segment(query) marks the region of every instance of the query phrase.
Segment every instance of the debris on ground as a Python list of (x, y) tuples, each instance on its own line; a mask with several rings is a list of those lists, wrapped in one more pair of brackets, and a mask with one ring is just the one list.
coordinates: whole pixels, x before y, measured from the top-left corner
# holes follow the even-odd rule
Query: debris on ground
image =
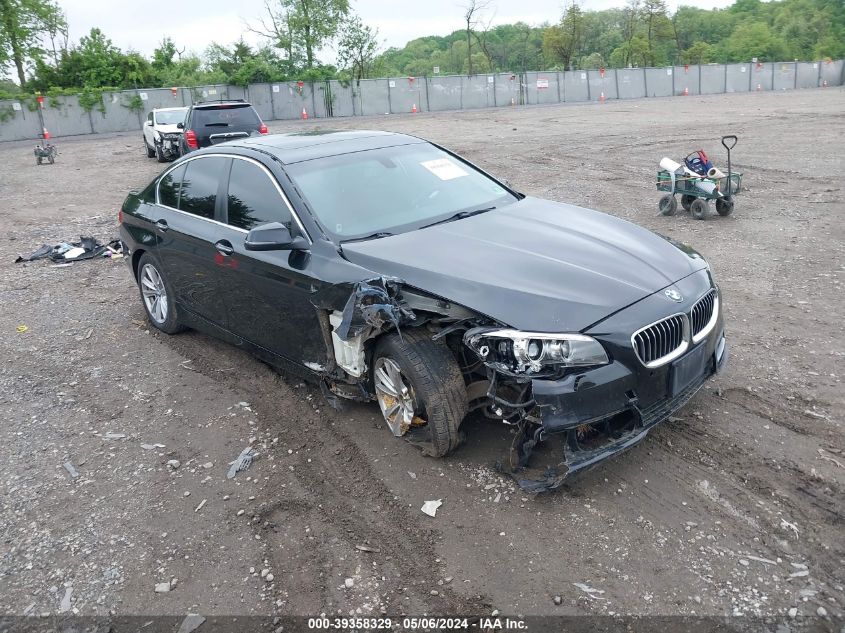
[(421, 510), (423, 513), (431, 517), (435, 517), (437, 509), (442, 505), (442, 501), (438, 499), (438, 500), (426, 500), (421, 508)]
[(198, 512), (204, 507), (207, 502), (207, 499), (203, 499), (198, 505), (195, 509), (194, 512)]
[(252, 447), (246, 447), (233, 462), (230, 462), (230, 468), (227, 474), (227, 478), (230, 479), (234, 478), (236, 474), (249, 468), (257, 454)]
[(122, 433), (111, 432), (107, 432), (103, 435), (107, 439), (122, 439), (126, 437), (126, 435)]
[(65, 593), (61, 601), (59, 608), (59, 612), (62, 613), (69, 611), (71, 608), (71, 597), (73, 593), (73, 588), (68, 586), (65, 590)]
[(122, 257), (123, 253), (120, 240), (114, 239), (106, 244), (101, 244), (96, 238), (81, 236), (79, 242), (62, 242), (53, 246), (43, 245), (27, 256), (19, 255), (14, 263), (34, 261), (47, 258), (54, 262), (78, 261), (92, 259), (99, 256), (110, 257)]
[(157, 443), (155, 444), (141, 444), (141, 448), (145, 450), (152, 450), (158, 448), (165, 448), (164, 444)]
[(76, 479), (80, 476), (78, 472), (70, 461), (66, 461), (63, 466), (67, 471), (70, 475), (72, 479)]
[(356, 549), (360, 551), (372, 553), (378, 553), (381, 551), (377, 548), (375, 548), (365, 545), (355, 545)]
[(194, 614), (188, 614), (182, 622), (177, 632), (178, 633), (191, 633), (201, 626), (206, 620), (206, 618), (202, 616)]
[(603, 590), (596, 589), (584, 583), (576, 582), (572, 584), (586, 593), (590, 597), (596, 599), (605, 599), (598, 597), (606, 592)]
[(165, 593), (170, 592), (174, 587), (175, 589), (175, 584), (174, 580), (164, 582), (156, 583), (154, 589), (155, 593)]

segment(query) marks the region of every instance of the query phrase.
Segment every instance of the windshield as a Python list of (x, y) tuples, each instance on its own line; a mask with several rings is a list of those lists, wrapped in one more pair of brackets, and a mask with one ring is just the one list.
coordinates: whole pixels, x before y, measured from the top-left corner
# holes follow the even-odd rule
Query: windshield
[(163, 111), (154, 113), (156, 124), (163, 125), (175, 125), (183, 121), (185, 117), (186, 109)]
[(223, 105), (210, 108), (195, 108), (193, 116), (193, 125), (195, 128), (200, 126), (217, 127), (236, 127), (245, 126), (257, 128), (260, 124), (260, 120), (254, 109), (247, 104), (241, 105)]
[(289, 164), (286, 169), (326, 231), (338, 241), (361, 238), (381, 233), (399, 233), (451, 218), (455, 213), (469, 212), (498, 207), (515, 202), (517, 198), (496, 182), (456, 158), (429, 144), (422, 143), (365, 151)]

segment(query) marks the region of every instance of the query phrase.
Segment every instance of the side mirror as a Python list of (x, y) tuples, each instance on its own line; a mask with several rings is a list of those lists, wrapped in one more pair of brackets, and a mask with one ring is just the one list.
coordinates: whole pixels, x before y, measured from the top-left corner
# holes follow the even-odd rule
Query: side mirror
[(151, 126), (152, 124), (152, 122), (148, 120), (147, 119), (144, 123), (145, 126)]
[(308, 241), (302, 236), (292, 236), (289, 230), (284, 224), (273, 222), (254, 228), (247, 234), (244, 245), (245, 249), (249, 251), (294, 250), (308, 250)]
[(184, 123), (182, 122), (178, 122), (177, 124), (177, 128), (180, 129), (184, 129)]

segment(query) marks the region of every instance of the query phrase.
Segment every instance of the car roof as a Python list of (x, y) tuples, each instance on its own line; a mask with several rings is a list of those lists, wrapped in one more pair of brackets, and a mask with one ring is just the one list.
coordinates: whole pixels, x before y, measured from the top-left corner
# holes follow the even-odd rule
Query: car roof
[(288, 164), (343, 154), (403, 145), (427, 143), (414, 136), (391, 132), (370, 130), (349, 130), (345, 131), (325, 130), (308, 131), (256, 136), (229, 142), (227, 146), (235, 146), (263, 151), (272, 154), (283, 163)]
[(237, 99), (221, 99), (223, 100), (203, 101), (199, 101), (192, 104), (193, 109), (207, 109), (222, 108), (245, 107), (252, 107), (252, 104), (243, 100)]

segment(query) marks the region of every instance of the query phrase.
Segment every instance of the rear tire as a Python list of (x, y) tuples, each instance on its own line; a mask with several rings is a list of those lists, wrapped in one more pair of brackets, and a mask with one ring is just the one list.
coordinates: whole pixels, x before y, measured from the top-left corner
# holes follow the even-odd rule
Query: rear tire
[(726, 197), (721, 199), (717, 199), (716, 204), (716, 209), (719, 215), (724, 217), (729, 216), (733, 212), (734, 206), (734, 202), (731, 196)]
[(662, 196), (659, 201), (658, 206), (660, 213), (665, 216), (671, 216), (675, 214), (677, 210), (677, 200), (674, 195), (669, 194)]
[(703, 220), (706, 218), (708, 207), (706, 201), (700, 198), (696, 198), (691, 204), (690, 211), (694, 218), (699, 220)]
[(161, 265), (155, 258), (148, 253), (144, 253), (140, 258), (137, 271), (137, 281), (141, 295), (142, 304), (149, 320), (153, 326), (167, 334), (175, 334), (185, 329), (179, 322), (175, 306), (175, 296), (170, 285), (165, 276)]
[(681, 205), (685, 211), (690, 212), (691, 204), (697, 198), (694, 196), (685, 194), (681, 198)]
[(407, 387), (407, 396), (413, 407), (412, 415), (415, 422), (399, 431), (394, 430), (394, 434), (401, 434), (413, 444), (417, 445), (425, 454), (435, 457), (445, 456), (461, 443), (462, 437), (459, 428), (468, 411), (465, 383), (456, 359), (444, 342), (432, 340), (430, 334), (421, 330), (405, 330), (401, 332), (384, 335), (377, 343), (373, 357), (373, 379), (378, 401), (386, 422), (391, 400), (398, 406), (399, 400), (377, 385), (384, 383), (379, 376), (386, 377), (385, 363), (393, 362), (400, 369), (403, 386)]

